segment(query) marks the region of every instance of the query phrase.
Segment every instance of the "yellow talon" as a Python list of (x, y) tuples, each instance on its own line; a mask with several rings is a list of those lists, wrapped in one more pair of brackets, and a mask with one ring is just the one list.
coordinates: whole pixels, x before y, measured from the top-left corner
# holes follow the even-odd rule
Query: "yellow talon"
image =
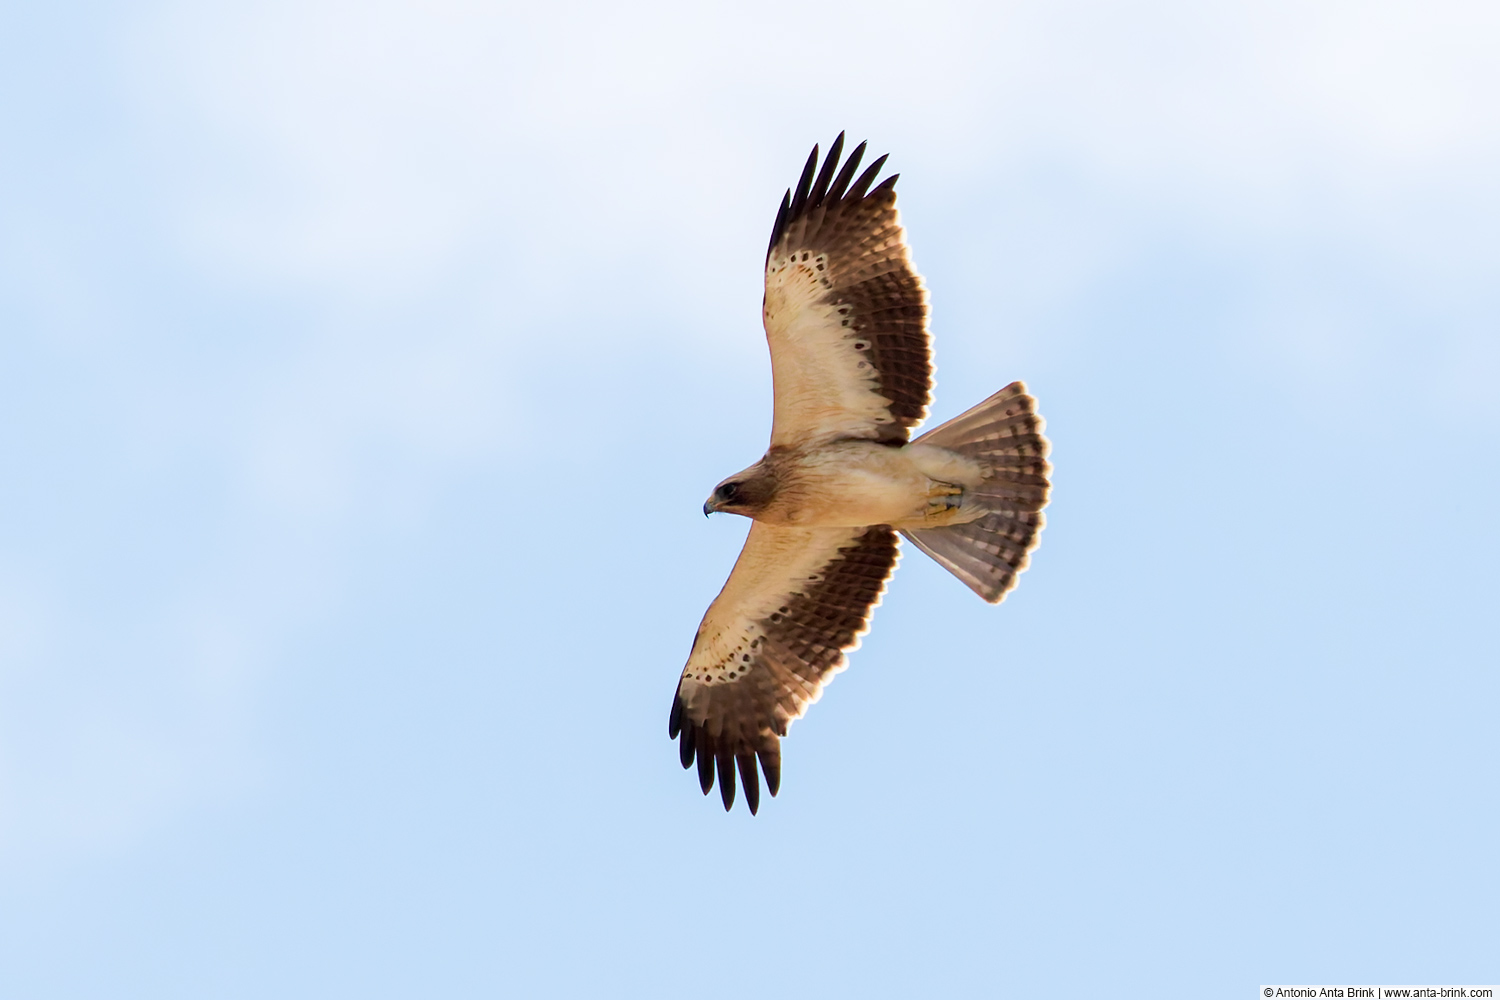
[(946, 519), (947, 514), (961, 507), (962, 487), (942, 482), (934, 482), (928, 492), (928, 501), (925, 519), (930, 521)]

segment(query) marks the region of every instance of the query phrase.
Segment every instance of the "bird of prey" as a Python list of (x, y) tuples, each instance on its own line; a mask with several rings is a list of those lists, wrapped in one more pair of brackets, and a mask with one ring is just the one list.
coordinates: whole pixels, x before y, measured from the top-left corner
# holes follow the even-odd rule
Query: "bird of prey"
[(773, 797), (780, 784), (780, 740), (846, 662), (845, 653), (857, 646), (898, 558), (898, 533), (929, 555), (989, 603), (998, 603), (1014, 586), (1038, 541), (1049, 492), (1048, 446), (1034, 400), (1019, 381), (912, 441), (910, 434), (926, 416), (933, 385), (926, 290), (911, 261), (895, 205), (894, 174), (875, 184), (886, 156), (855, 177), (867, 144), (861, 143), (841, 165), (842, 133), (819, 168), (815, 145), (797, 184), (782, 199), (766, 256), (763, 317), (773, 368), (774, 408), (770, 448), (758, 462), (718, 484), (702, 509), (753, 518), (745, 545), (725, 586), (704, 615), (674, 697), (668, 727), (685, 769), (695, 761), (705, 796), (717, 778), (726, 811), (735, 801), (736, 767), (752, 815), (759, 807), (758, 763)]

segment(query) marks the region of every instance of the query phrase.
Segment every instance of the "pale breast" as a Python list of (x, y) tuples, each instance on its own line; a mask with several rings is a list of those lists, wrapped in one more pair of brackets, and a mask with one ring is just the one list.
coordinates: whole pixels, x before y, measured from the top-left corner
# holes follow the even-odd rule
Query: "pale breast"
[(776, 461), (779, 484), (776, 498), (757, 519), (779, 524), (812, 527), (848, 527), (920, 521), (927, 507), (933, 483), (906, 448), (885, 446), (866, 440), (845, 440), (820, 447), (783, 453)]

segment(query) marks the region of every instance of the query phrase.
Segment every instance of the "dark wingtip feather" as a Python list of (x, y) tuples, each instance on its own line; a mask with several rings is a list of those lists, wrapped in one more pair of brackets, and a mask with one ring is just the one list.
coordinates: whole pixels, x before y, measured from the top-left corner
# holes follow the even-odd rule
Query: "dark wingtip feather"
[(795, 190), (790, 209), (790, 214), (794, 217), (798, 215), (806, 205), (813, 177), (817, 164), (819, 149), (815, 143)]
[(765, 775), (767, 788), (771, 796), (775, 797), (779, 791), (780, 775), (780, 757), (779, 750), (762, 750), (757, 753), (761, 768)]
[(698, 774), (702, 793), (706, 796), (712, 789), (714, 782), (714, 756), (712, 750), (712, 741), (705, 733), (698, 742), (697, 753)]
[(695, 754), (695, 728), (690, 725), (682, 731), (679, 750), (682, 767), (686, 769), (692, 765)]
[(841, 131), (837, 138), (830, 148), (826, 157), (822, 168), (813, 184), (809, 197), (809, 206), (815, 208), (823, 202), (828, 191), (830, 181), (839, 162), (845, 138), (845, 133)]
[[(819, 171), (819, 146), (814, 146), (797, 184), (785, 193), (774, 224), (767, 250), (767, 260), (792, 223), (814, 208), (846, 199), (857, 200), (864, 198), (888, 157), (882, 154), (851, 186), (851, 181), (867, 149), (867, 142), (860, 142), (840, 168), (839, 162), (846, 136), (842, 131), (830, 147)], [(893, 176), (883, 181), (874, 193), (879, 194), (892, 189), (897, 176)]]
[(783, 198), (774, 226), (767, 252), (768, 261), (771, 252), (784, 233), (789, 213), (791, 193), (789, 188)]
[(854, 199), (859, 199), (864, 197), (869, 187), (888, 158), (888, 154), (884, 154), (877, 159), (860, 177), (849, 190), (847, 197)]
[(899, 173), (891, 175), (885, 179), (870, 192), (870, 197), (878, 196), (884, 192), (892, 190), (900, 175)]
[(716, 756), (717, 767), (722, 801), (726, 812), (731, 810), (735, 796), (735, 786), (734, 757), (726, 750), (720, 750)]
[(827, 195), (827, 200), (836, 201), (843, 197), (853, 176), (867, 148), (867, 142), (861, 142), (852, 152), (829, 189)]
[(669, 739), (676, 739), (681, 728), (683, 705), (679, 696), (675, 695), (669, 717)]
[(745, 796), (746, 803), (752, 815), (757, 815), (759, 800), (759, 785), (755, 755), (751, 753), (736, 754), (736, 761)]

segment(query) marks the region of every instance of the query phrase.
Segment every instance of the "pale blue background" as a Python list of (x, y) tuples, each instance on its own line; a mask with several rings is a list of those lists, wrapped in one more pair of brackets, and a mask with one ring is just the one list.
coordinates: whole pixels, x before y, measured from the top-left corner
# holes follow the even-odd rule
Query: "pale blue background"
[[(0, 995), (8, 997), (929, 996), (1251, 996), (1261, 982), (1495, 982), (1500, 976), (1497, 616), (1500, 489), (1500, 24), (1493, 3), (1170, 4), (537, 6), (304, 0), (279, 4), (11, 4), (0, 18)], [(1055, 444), (1056, 494), (1035, 566), (997, 610), (910, 550), (862, 651), (786, 743), (784, 790), (754, 818), (701, 797), (665, 736), (670, 695), (699, 617), (732, 565), (746, 522), (698, 513), (711, 485), (759, 456), (769, 427), (769, 372), (759, 326), (759, 270), (776, 204), (811, 146), (845, 129), (891, 157), (916, 258), (933, 292), (941, 419), (1019, 377), (1038, 395)]]

